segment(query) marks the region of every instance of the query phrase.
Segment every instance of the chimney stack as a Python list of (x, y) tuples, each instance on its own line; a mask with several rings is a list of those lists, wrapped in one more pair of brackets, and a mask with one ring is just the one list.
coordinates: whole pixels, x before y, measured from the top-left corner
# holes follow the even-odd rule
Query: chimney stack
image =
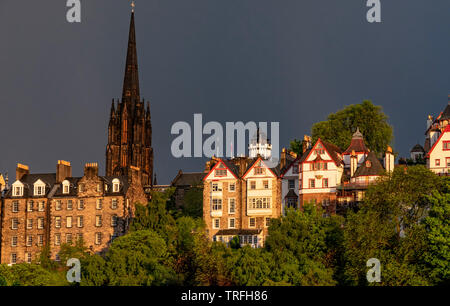
[(350, 158), (350, 177), (354, 177), (353, 176), (356, 171), (358, 164), (357, 156), (354, 150), (352, 150)]
[(131, 166), (129, 168), (128, 181), (130, 185), (132, 183), (141, 184), (141, 175), (140, 169), (139, 167)]
[(89, 177), (93, 177), (98, 176), (98, 164), (96, 163), (86, 163), (84, 169), (84, 176)]
[(283, 169), (285, 167), (286, 163), (286, 157), (287, 151), (286, 153), (286, 148), (282, 148), (282, 151), (280, 157), (280, 169)]
[(389, 174), (393, 172), (394, 170), (394, 165), (395, 157), (390, 146), (388, 146), (385, 154), (384, 163), (385, 169)]
[(58, 160), (56, 171), (56, 183), (61, 183), (65, 178), (70, 177), (72, 176), (72, 172), (71, 163), (67, 161), (62, 160)]
[(17, 164), (16, 173), (16, 180), (21, 180), (24, 175), (29, 174), (29, 167), (26, 165), (24, 165), (19, 163)]
[(306, 135), (304, 135), (304, 138), (302, 142), (302, 153), (303, 153), (307, 150), (311, 148), (311, 143), (312, 141), (310, 136)]

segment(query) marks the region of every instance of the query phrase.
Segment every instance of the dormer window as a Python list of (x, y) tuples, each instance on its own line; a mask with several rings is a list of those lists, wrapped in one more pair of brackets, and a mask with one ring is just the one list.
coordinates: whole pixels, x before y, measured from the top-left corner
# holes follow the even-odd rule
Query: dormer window
[(62, 182), (62, 193), (64, 194), (68, 194), (70, 190), (70, 185), (69, 181), (66, 180)]
[(13, 196), (23, 196), (23, 185), (18, 185), (14, 186), (13, 184)]
[(41, 196), (45, 195), (45, 184), (40, 180), (39, 180), (34, 183), (34, 196)]
[(84, 192), (84, 184), (79, 184), (79, 192)]
[(120, 182), (117, 178), (112, 181), (113, 187), (113, 192), (119, 192)]

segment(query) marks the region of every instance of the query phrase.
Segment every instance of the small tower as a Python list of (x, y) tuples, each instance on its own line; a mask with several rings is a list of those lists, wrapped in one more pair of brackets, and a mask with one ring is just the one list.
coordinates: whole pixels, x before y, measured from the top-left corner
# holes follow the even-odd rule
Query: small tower
[(266, 134), (260, 131), (259, 127), (255, 136), (254, 136), (250, 142), (248, 149), (249, 149), (249, 157), (251, 158), (255, 158), (259, 156), (260, 156), (264, 159), (270, 159), (271, 157), (271, 153), (272, 147), (268, 139)]

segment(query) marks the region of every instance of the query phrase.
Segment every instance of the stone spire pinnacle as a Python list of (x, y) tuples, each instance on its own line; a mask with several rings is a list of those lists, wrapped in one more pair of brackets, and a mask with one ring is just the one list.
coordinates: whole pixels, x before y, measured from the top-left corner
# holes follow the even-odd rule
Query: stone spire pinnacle
[(134, 7), (133, 7), (130, 24), (128, 44), (126, 63), (124, 80), (123, 87), (122, 99), (125, 101), (140, 101), (139, 81), (138, 72), (137, 52), (136, 43), (135, 25), (134, 16)]

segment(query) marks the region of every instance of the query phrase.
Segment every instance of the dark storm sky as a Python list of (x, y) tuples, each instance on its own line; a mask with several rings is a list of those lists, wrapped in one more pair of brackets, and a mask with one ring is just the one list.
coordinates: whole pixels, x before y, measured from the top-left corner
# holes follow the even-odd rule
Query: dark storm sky
[[(280, 146), (288, 146), (290, 140), (310, 133), (311, 125), (347, 105), (369, 99), (382, 106), (394, 128), (394, 148), (404, 156), (417, 141), (423, 142), (426, 116), (444, 110), (450, 90), (450, 0), (382, 0), (382, 24), (369, 24), (366, 20), (366, 0), (138, 0), (136, 4), (136, 24), (141, 96), (151, 101), (155, 166), (159, 183), (169, 183), (180, 168), (189, 171), (202, 171), (205, 158), (176, 159), (171, 156), (170, 145), (174, 137), (170, 133), (170, 126), (177, 121), (193, 122), (193, 113), (203, 113), (203, 121), (280, 121)], [(130, 0), (82, 0), (82, 24), (69, 24), (66, 20), (66, 0), (0, 0), (0, 172), (9, 171), (12, 183), (17, 161), (29, 165), (32, 172), (54, 172), (58, 158), (72, 162), (74, 175), (82, 175), (84, 162), (99, 162), (102, 175), (104, 170), (107, 129), (111, 100), (121, 96), (130, 12)]]

